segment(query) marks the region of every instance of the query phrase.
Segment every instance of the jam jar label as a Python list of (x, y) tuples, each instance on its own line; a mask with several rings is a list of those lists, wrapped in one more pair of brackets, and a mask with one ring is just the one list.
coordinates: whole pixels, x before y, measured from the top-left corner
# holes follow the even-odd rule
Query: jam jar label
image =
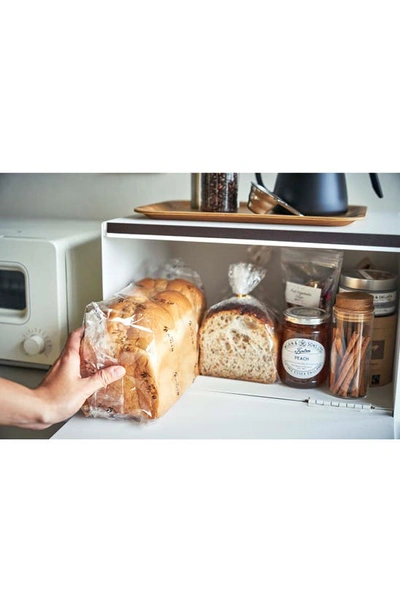
[(293, 377), (300, 379), (310, 379), (317, 375), (321, 371), (324, 366), (326, 353), (323, 345), (316, 341), (304, 338), (295, 338), (284, 341), (282, 348), (282, 363), (287, 373)]

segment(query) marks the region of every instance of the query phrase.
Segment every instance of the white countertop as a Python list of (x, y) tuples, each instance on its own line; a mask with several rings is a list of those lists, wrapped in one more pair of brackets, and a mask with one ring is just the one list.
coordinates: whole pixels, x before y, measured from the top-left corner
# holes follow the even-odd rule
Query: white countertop
[[(141, 425), (131, 420), (88, 418), (79, 413), (75, 416), (54, 435), (53, 439), (299, 439), (359, 439), (393, 439), (393, 419), (390, 415), (361, 412), (345, 409), (306, 406), (301, 400), (309, 396), (322, 397), (320, 390), (293, 390), (280, 385), (269, 386), (238, 381), (227, 381), (199, 376), (194, 383), (171, 409), (161, 418)], [(244, 396), (249, 391), (253, 393), (274, 393), (281, 398), (289, 397), (298, 398), (298, 401)], [(383, 402), (380, 406), (388, 406), (383, 397), (390, 397), (390, 390), (386, 388), (385, 393), (378, 393)], [(223, 389), (236, 392), (226, 394)]]
[[(372, 414), (368, 411), (359, 412), (347, 409), (308, 406), (303, 401), (310, 396), (327, 399), (321, 390), (298, 390), (278, 385), (267, 385), (217, 379), (209, 377), (198, 377), (194, 383), (179, 400), (162, 418), (141, 425), (132, 420), (88, 418), (79, 412), (65, 424), (58, 424), (40, 432), (16, 428), (0, 426), (0, 439), (50, 438), (55, 439), (375, 439), (393, 439), (393, 417), (385, 414)], [(45, 375), (45, 370), (5, 366), (0, 366), (0, 376), (34, 388)], [(392, 386), (371, 390), (368, 401), (390, 408)], [(252, 397), (245, 394), (261, 394)]]

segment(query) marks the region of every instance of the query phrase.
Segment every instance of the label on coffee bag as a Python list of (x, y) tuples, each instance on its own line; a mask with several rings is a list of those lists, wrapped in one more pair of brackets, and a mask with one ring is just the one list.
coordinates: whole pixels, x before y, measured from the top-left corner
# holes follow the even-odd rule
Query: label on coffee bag
[(289, 304), (307, 307), (319, 307), (321, 295), (321, 288), (304, 285), (291, 282), (286, 282), (285, 296), (286, 302)]

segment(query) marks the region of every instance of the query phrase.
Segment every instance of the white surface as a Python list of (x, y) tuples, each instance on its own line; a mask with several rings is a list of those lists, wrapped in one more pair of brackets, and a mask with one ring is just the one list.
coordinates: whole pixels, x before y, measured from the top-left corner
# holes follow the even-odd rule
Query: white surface
[[(54, 435), (55, 439), (234, 439), (393, 439), (393, 419), (390, 415), (373, 414), (337, 408), (309, 407), (300, 401), (313, 393), (318, 397), (318, 390), (296, 390), (278, 385), (270, 386), (202, 377), (198, 377), (193, 385), (169, 411), (160, 419), (141, 425), (131, 420), (111, 420), (100, 418), (85, 418), (82, 413), (77, 414)], [(229, 391), (263, 393), (274, 393), (283, 397), (298, 397), (299, 401), (251, 397), (224, 393), (224, 388)]]
[[(341, 439), (364, 438), (393, 439), (393, 418), (387, 415), (363, 413), (338, 408), (308, 407), (301, 401), (309, 396), (326, 397), (321, 390), (298, 390), (278, 385), (271, 386), (203, 377), (198, 377), (193, 385), (171, 409), (161, 419), (141, 426), (130, 420), (113, 420), (85, 418), (80, 412), (63, 426), (58, 425), (41, 432), (9, 427), (0, 426), (0, 438), (14, 439), (29, 438), (81, 439), (258, 439), (337, 438)], [(33, 388), (39, 384), (47, 371), (36, 369), (0, 366), (0, 376)], [(371, 391), (369, 400), (383, 406), (390, 406), (391, 385)], [(283, 398), (287, 397), (298, 398), (300, 402), (233, 395), (226, 395), (225, 391), (241, 393), (270, 393)]]
[(28, 216), (23, 218), (15, 217), (6, 217), (0, 218), (0, 237), (11, 237), (17, 239), (25, 238), (38, 239), (43, 239), (47, 241), (58, 241), (67, 240), (69, 245), (82, 242), (87, 239), (97, 237), (100, 233), (100, 224), (92, 220), (81, 220), (42, 218), (38, 219)]
[[(275, 224), (257, 223), (256, 218), (254, 224), (229, 222), (218, 222), (218, 228), (235, 228), (248, 230), (253, 227), (258, 229), (287, 231), (294, 232), (315, 232), (315, 240), (311, 244), (319, 244), (324, 242), (320, 235), (326, 233), (352, 234), (371, 235), (391, 235), (398, 236), (400, 232), (400, 206), (396, 210), (384, 212), (377, 210), (368, 209), (366, 217), (345, 226), (322, 226), (283, 224)], [(126, 218), (116, 218), (108, 221), (115, 223), (119, 222), (138, 225), (138, 226), (152, 224), (166, 227), (165, 236), (168, 236), (167, 227), (182, 227), (182, 237), (171, 237), (172, 240), (202, 240), (198, 238), (186, 238), (184, 229), (187, 228), (187, 222), (176, 220), (163, 220), (151, 219), (141, 214), (134, 214)], [(191, 221), (189, 226), (202, 227), (215, 227), (217, 222), (207, 221)], [(347, 249), (359, 249), (363, 246), (350, 244), (339, 247)], [(211, 239), (207, 238), (207, 242), (220, 241), (221, 239)], [(391, 251), (393, 248), (379, 247), (379, 249)], [(129, 235), (118, 235), (109, 233), (108, 236), (124, 236), (129, 237)], [(374, 249), (370, 245), (366, 244), (367, 249)], [(231, 243), (233, 239), (222, 239)], [(155, 238), (144, 235), (143, 238)], [(245, 241), (251, 243), (251, 238)], [(281, 241), (282, 245), (287, 243)], [(305, 247), (306, 243), (301, 244)]]

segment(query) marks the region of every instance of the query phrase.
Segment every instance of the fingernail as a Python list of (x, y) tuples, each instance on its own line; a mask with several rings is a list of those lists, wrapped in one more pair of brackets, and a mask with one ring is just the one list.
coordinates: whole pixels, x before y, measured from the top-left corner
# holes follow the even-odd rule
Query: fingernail
[(115, 366), (111, 368), (112, 375), (116, 377), (117, 378), (122, 377), (125, 373), (125, 368), (121, 366)]

